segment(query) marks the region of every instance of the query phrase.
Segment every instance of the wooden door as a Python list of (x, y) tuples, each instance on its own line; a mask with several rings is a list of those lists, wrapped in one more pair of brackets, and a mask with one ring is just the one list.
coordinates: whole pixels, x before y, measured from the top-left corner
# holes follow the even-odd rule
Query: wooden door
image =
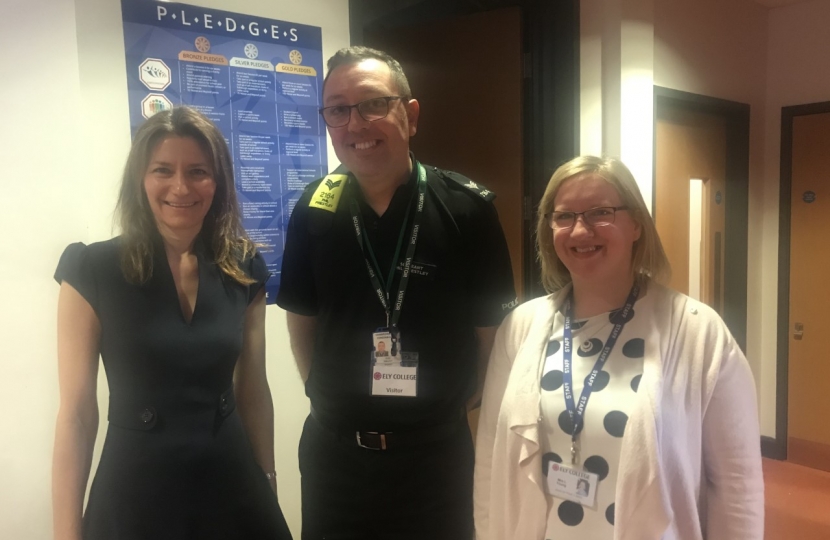
[[(725, 196), (726, 154), (726, 124), (723, 118), (713, 115), (669, 107), (658, 110), (656, 130), (655, 223), (672, 269), (672, 276), (669, 286), (688, 295), (690, 290), (690, 210), (699, 212), (700, 231), (699, 278), (700, 299), (722, 314), (723, 310), (723, 272), (725, 216), (727, 202)], [(703, 180), (702, 203), (698, 209), (690, 209), (690, 183), (695, 180)]]
[(789, 348), (788, 460), (799, 464), (830, 471), (830, 330), (828, 332), (830, 300), (830, 169), (830, 113), (797, 116), (793, 118), (791, 204)]

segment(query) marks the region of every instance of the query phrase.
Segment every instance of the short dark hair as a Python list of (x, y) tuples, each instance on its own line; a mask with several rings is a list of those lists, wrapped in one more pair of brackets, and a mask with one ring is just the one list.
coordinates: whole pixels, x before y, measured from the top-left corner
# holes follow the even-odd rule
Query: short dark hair
[(323, 86), (324, 92), (326, 83), (333, 70), (344, 65), (353, 65), (366, 60), (372, 59), (380, 61), (386, 64), (389, 68), (393, 79), (398, 89), (399, 95), (408, 100), (412, 98), (409, 82), (399, 62), (387, 53), (373, 48), (362, 46), (354, 46), (338, 50), (327, 62), (327, 72)]

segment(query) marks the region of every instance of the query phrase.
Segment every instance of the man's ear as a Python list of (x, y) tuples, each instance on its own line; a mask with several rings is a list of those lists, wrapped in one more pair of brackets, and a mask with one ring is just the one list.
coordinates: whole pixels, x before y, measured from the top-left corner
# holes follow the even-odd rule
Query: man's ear
[(417, 132), (417, 128), (420, 110), (420, 106), (419, 102), (415, 99), (411, 99), (405, 104), (406, 108), (409, 127), (409, 133), (410, 137), (415, 135)]

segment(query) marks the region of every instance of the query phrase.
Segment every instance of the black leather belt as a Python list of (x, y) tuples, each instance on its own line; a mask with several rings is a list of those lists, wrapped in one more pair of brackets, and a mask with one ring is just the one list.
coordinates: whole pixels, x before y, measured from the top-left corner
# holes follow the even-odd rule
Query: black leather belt
[(462, 419), (466, 422), (466, 417), (462, 413), (457, 420), (424, 428), (402, 431), (386, 432), (358, 431), (338, 429), (332, 423), (325, 420), (312, 408), (310, 416), (322, 426), (337, 435), (343, 440), (355, 444), (361, 448), (378, 451), (383, 451), (416, 446), (440, 441), (448, 438), (455, 434), (462, 424)]

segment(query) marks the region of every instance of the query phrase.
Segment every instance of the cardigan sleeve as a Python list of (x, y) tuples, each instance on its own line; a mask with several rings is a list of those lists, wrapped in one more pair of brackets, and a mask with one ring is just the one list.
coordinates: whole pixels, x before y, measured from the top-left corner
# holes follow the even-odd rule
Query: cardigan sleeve
[(753, 376), (746, 359), (734, 340), (729, 338), (724, 349), (713, 390), (703, 418), (703, 463), (707, 488), (705, 529), (704, 534), (708, 540), (762, 540), (764, 528), (764, 491), (756, 394)]
[(491, 492), (491, 476), (493, 464), (493, 457), (498, 420), (514, 357), (508, 351), (510, 328), (514, 322), (516, 311), (507, 317), (497, 331), (489, 361), (484, 388), (477, 432), (475, 465), (474, 512), (476, 535), (477, 540), (493, 540), (489, 525)]

